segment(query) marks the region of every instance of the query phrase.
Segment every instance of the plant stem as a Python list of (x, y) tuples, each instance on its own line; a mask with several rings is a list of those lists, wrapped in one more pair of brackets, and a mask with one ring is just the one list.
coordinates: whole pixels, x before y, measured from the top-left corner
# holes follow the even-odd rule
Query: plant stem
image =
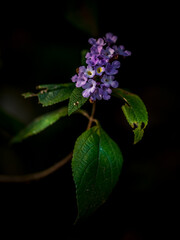
[(9, 182), (13, 182), (20, 183), (33, 181), (41, 179), (49, 175), (54, 172), (60, 168), (69, 161), (72, 157), (72, 153), (70, 153), (64, 158), (60, 161), (55, 164), (49, 168), (39, 172), (29, 174), (13, 176), (9, 175), (0, 175), (0, 182), (4, 182), (8, 183)]
[(74, 113), (78, 113), (81, 114), (87, 118), (87, 119), (91, 119), (90, 118), (89, 114), (85, 111), (81, 109), (78, 110)]
[(87, 130), (90, 129), (94, 120), (94, 116), (96, 107), (96, 102), (94, 102), (92, 108), (91, 116), (90, 116), (87, 128)]
[[(33, 181), (42, 179), (42, 178), (46, 177), (54, 172), (63, 166), (69, 161), (72, 159), (72, 153), (69, 153), (67, 156), (49, 168), (39, 172), (29, 174), (21, 175), (0, 175), (0, 182), (9, 183), (20, 183)], [(80, 113), (89, 119), (87, 130), (91, 128), (93, 122), (97, 122), (97, 121), (94, 117), (96, 106), (96, 102), (94, 102), (92, 108), (91, 116), (88, 115), (88, 113), (82, 110), (80, 111), (79, 109), (79, 113)]]

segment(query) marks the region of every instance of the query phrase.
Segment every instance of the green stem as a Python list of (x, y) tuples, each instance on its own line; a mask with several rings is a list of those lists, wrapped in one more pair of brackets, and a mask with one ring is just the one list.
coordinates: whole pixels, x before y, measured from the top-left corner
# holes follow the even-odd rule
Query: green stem
[(90, 117), (88, 113), (84, 110), (80, 109), (78, 109), (75, 113), (74, 111), (74, 115), (76, 113), (78, 113), (84, 116), (88, 119), (90, 119)]

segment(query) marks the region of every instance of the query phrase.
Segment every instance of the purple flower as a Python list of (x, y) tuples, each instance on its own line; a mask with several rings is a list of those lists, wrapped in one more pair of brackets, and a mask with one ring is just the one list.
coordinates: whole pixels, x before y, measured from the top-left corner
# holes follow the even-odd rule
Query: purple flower
[(113, 48), (118, 55), (121, 55), (127, 57), (127, 56), (131, 56), (131, 52), (127, 50), (124, 49), (126, 48), (122, 45), (121, 44), (118, 48), (115, 44), (113, 47)]
[(101, 53), (104, 57), (108, 59), (112, 58), (115, 51), (113, 50), (115, 49), (113, 49), (108, 46), (108, 47), (105, 48), (107, 49), (102, 49)]
[(108, 100), (109, 100), (111, 96), (109, 95), (113, 92), (112, 91), (109, 87), (108, 89), (104, 84), (101, 84), (100, 88), (98, 87), (97, 86), (92, 94), (91, 93), (90, 99), (94, 101), (99, 100), (103, 100), (101, 99)]
[(95, 81), (91, 79), (83, 86), (83, 89), (85, 89), (82, 93), (83, 97), (87, 98), (94, 92), (96, 88), (96, 83), (97, 85), (96, 81)]
[(96, 42), (96, 39), (92, 38), (91, 37), (88, 41), (91, 45), (98, 46), (104, 46), (105, 44), (103, 39), (101, 38), (99, 38)]
[(79, 69), (79, 73), (77, 74), (81, 75), (84, 74), (84, 73), (86, 69), (86, 67), (84, 66), (80, 66)]
[(76, 87), (81, 87), (86, 83), (88, 79), (84, 74), (84, 73), (86, 70), (85, 66), (80, 66), (78, 70), (78, 76), (77, 74), (75, 75), (71, 78), (72, 82), (76, 82)]
[(86, 61), (87, 64), (94, 67), (94, 66), (98, 65), (100, 66), (104, 66), (108, 61), (108, 59), (102, 54), (96, 54), (90, 53), (88, 52), (85, 57), (86, 57), (87, 60)]
[(91, 97), (90, 97), (92, 101), (96, 101), (98, 98), (98, 100), (102, 100), (103, 94), (103, 90), (100, 88), (96, 87), (95, 91), (92, 93)]
[(104, 73), (105, 69), (106, 68), (99, 66), (97, 66), (96, 65), (95, 70), (96, 75), (100, 76)]
[(91, 37), (88, 41), (88, 43), (92, 45), (96, 44), (96, 39), (92, 38)]
[(103, 49), (103, 47), (105, 44), (103, 39), (101, 38), (99, 38), (96, 42), (96, 39), (92, 38), (90, 38), (88, 42), (93, 46), (90, 48), (92, 54), (100, 54), (102, 49)]
[(105, 36), (105, 41), (110, 44), (115, 43), (117, 40), (117, 36), (116, 36), (111, 33), (107, 33)]
[(98, 56), (99, 55), (93, 54), (88, 52), (85, 57), (86, 57), (87, 60), (86, 61), (87, 64), (93, 66), (97, 65), (99, 61)]
[(112, 97), (109, 95), (113, 92), (112, 91), (109, 87), (108, 89), (103, 83), (101, 86), (102, 99), (103, 98), (104, 100), (108, 100)]
[(118, 69), (120, 66), (120, 62), (118, 61), (113, 61), (111, 65), (111, 63), (107, 63), (105, 70), (105, 73), (108, 75), (114, 75), (118, 73), (117, 67)]
[(106, 63), (108, 62), (108, 59), (106, 58), (107, 57), (102, 54), (101, 53), (98, 57), (98, 64), (99, 66), (103, 66), (107, 64)]
[(119, 55), (125, 56), (130, 56), (132, 52), (125, 50), (124, 46), (120, 45), (121, 46), (113, 45), (117, 42), (117, 37), (111, 33), (107, 33), (104, 38), (97, 39), (91, 38), (87, 41), (91, 44), (90, 51), (85, 55), (87, 67), (81, 65), (78, 70), (78, 74), (75, 74), (71, 79), (76, 85), (76, 87), (81, 87), (84, 89), (82, 93), (83, 97), (88, 98), (94, 101), (103, 99), (108, 100), (111, 98), (112, 88), (117, 88), (119, 84), (115, 79), (115, 76), (118, 72), (118, 68), (120, 67), (120, 63), (121, 62), (117, 61)]
[(101, 46), (97, 45), (93, 45), (90, 49), (92, 54), (94, 54), (99, 55), (101, 52), (103, 48), (103, 46), (99, 45)]
[(71, 78), (72, 82), (77, 82), (78, 78), (78, 75), (76, 74)]
[(83, 76), (79, 76), (76, 83), (76, 87), (79, 87), (77, 88), (81, 87), (86, 84), (86, 83), (88, 79), (86, 76), (82, 75)]
[(101, 80), (104, 85), (104, 86), (109, 87), (117, 88), (119, 84), (116, 80), (114, 80), (115, 77), (111, 75), (109, 76), (104, 74)]
[(95, 74), (95, 70), (91, 67), (93, 66), (88, 65), (84, 73), (84, 75), (88, 78), (93, 78)]

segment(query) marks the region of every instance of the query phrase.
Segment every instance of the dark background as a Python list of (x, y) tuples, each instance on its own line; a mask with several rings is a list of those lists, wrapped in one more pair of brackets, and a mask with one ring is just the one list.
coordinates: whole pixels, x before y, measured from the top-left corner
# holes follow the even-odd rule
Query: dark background
[(0, 37), (0, 174), (25, 174), (43, 170), (57, 162), (72, 150), (76, 138), (86, 129), (87, 121), (81, 115), (63, 119), (41, 133), (26, 140), (21, 143), (10, 146), (9, 141), (19, 130), (37, 116), (61, 106), (61, 103), (51, 107), (43, 108), (37, 103), (37, 99), (23, 99), (21, 93), (35, 90), (36, 85), (48, 83), (60, 83), (69, 82), (76, 69), (80, 64), (80, 53), (82, 49), (89, 48), (88, 37), (103, 37), (106, 32), (112, 32), (119, 37), (117, 42), (132, 52), (132, 56), (121, 60), (121, 68), (119, 72), (119, 86), (130, 90), (140, 96), (147, 107), (149, 115), (149, 123), (142, 140), (137, 145), (133, 145), (133, 135), (121, 111), (121, 101), (113, 99), (107, 102), (98, 102), (96, 116), (107, 133), (117, 142), (121, 149), (124, 157), (124, 163), (121, 176), (118, 183), (107, 202), (92, 216), (84, 222), (73, 225), (77, 213), (74, 184), (71, 174), (71, 167), (70, 163), (44, 179), (35, 182), (23, 183), (0, 183), (0, 197), (2, 225), (0, 230), (4, 230), (7, 236), (12, 233), (16, 236), (49, 236), (53, 239), (91, 239), (95, 237), (126, 240), (163, 239), (168, 234), (172, 240), (178, 231), (179, 201), (178, 197), (179, 185), (179, 139), (178, 112), (179, 108), (178, 99), (177, 78), (174, 77), (175, 61), (173, 54), (175, 49), (174, 31), (175, 21), (175, 7), (153, 3), (141, 4), (127, 2), (77, 1), (68, 1), (58, 6), (19, 5), (2, 7)]

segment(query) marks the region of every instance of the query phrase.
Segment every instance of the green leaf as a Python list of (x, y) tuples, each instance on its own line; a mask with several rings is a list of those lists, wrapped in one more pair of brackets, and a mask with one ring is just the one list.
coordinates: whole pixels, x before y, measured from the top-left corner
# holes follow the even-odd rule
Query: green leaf
[(16, 135), (11, 141), (11, 143), (19, 142), (28, 137), (33, 135), (37, 134), (45, 129), (49, 126), (56, 122), (58, 120), (62, 117), (66, 116), (67, 114), (67, 107), (63, 107), (63, 108), (57, 110), (46, 114), (41, 116), (37, 118), (32, 122), (25, 128)]
[(70, 96), (74, 88), (74, 84), (72, 83), (68, 83), (70, 84), (60, 84), (55, 86), (51, 84), (49, 86), (47, 85), (43, 85), (39, 86), (39, 88), (44, 86), (46, 88), (45, 90), (41, 90), (40, 93), (38, 93), (39, 102), (44, 106), (47, 106), (55, 104), (63, 101), (68, 99)]
[(75, 88), (72, 93), (69, 100), (68, 109), (68, 114), (69, 116), (74, 112), (78, 110), (82, 105), (84, 105), (88, 98), (84, 98), (82, 95), (82, 93), (83, 89), (81, 88)]
[(78, 215), (77, 219), (86, 217), (93, 213), (98, 207), (104, 203), (112, 191), (115, 185), (118, 180), (122, 167), (123, 159), (121, 152), (118, 146), (106, 133), (100, 126), (96, 126), (84, 132), (76, 141), (74, 150), (73, 154), (72, 165), (73, 176), (76, 187), (76, 193), (78, 209)]
[(125, 102), (125, 103), (122, 107), (123, 112), (128, 122), (132, 128), (134, 133), (134, 144), (135, 144), (141, 140), (143, 136), (145, 127), (147, 126), (148, 122), (148, 114), (145, 106), (143, 102), (140, 98), (140, 97), (135, 94), (132, 93), (119, 88), (115, 89), (114, 88), (112, 94), (116, 97), (123, 99)]
[(22, 95), (25, 99), (28, 98), (32, 97), (37, 96), (37, 94), (30, 92), (25, 92), (27, 93), (23, 93)]
[(70, 96), (74, 88), (74, 83), (69, 83), (65, 84), (49, 84), (36, 86), (38, 87), (36, 88), (41, 90), (40, 92), (36, 94), (34, 93), (30, 93), (30, 92), (22, 94), (25, 98), (34, 97), (32, 96), (37, 96), (39, 100), (39, 104), (40, 102), (43, 106), (49, 106), (63, 101), (68, 99)]

